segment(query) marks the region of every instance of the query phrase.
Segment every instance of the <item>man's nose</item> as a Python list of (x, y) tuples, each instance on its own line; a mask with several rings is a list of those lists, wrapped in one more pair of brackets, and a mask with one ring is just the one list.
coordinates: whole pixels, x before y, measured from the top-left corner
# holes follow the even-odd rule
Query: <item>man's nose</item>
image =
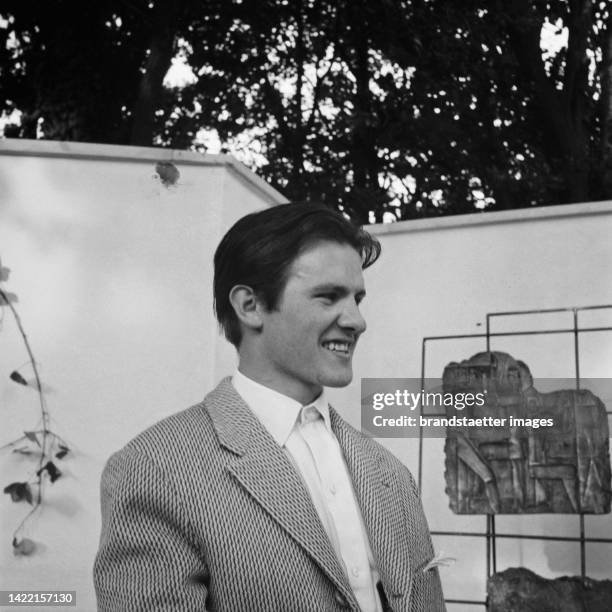
[(347, 300), (338, 320), (338, 323), (340, 327), (350, 330), (357, 334), (361, 334), (366, 330), (367, 326), (366, 322), (360, 311), (359, 306), (354, 300)]

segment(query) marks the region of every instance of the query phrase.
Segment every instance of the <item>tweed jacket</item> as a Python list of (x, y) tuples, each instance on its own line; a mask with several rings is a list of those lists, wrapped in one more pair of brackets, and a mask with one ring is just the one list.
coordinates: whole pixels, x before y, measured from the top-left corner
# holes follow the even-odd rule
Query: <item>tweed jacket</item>
[[(102, 533), (93, 572), (99, 610), (103, 612), (141, 611), (304, 612), (359, 610), (343, 566), (335, 554), (303, 482), (291, 462), (233, 388), (226, 378), (202, 403), (163, 420), (142, 433), (111, 457), (102, 476)], [(415, 483), (407, 468), (382, 447), (348, 425), (331, 407), (331, 424), (348, 465), (380, 575), (387, 611), (436, 612), (445, 610), (437, 568), (425, 569), (435, 554)]]

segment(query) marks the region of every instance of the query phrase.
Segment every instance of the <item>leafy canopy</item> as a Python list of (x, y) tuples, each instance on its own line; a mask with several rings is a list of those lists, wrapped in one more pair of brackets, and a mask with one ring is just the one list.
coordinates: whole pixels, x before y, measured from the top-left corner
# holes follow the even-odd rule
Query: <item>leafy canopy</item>
[[(100, 0), (84, 8), (74, 0), (41, 2), (6, 0), (0, 14), (0, 67), (3, 113), (14, 122), (5, 128), (5, 135), (212, 150), (233, 153), (291, 199), (317, 198), (364, 222), (612, 198), (612, 14), (607, 2), (584, 0), (510, 0), (447, 2), (440, 0), (282, 0), (184, 1)], [(175, 85), (164, 79), (178, 57), (191, 77)]]

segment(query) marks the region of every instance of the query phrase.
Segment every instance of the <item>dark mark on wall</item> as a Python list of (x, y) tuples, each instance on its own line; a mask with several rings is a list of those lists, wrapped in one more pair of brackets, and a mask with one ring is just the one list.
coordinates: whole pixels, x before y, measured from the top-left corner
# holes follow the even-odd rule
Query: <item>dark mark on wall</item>
[(173, 163), (169, 162), (158, 162), (155, 167), (156, 172), (160, 179), (163, 185), (167, 187), (174, 186), (177, 182), (180, 176), (180, 172)]

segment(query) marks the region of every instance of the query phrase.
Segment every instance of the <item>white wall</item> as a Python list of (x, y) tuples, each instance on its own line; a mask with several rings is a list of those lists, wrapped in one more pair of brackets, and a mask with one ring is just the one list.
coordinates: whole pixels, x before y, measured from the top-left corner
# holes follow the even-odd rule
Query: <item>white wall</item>
[[(345, 390), (334, 390), (333, 397), (347, 419), (359, 427), (360, 377), (389, 377), (420, 378), (422, 337), (427, 336), (484, 333), (486, 313), (533, 309), (612, 304), (612, 201), (397, 223), (372, 227), (383, 245), (383, 256), (366, 274), (367, 295), (363, 308), (368, 327), (356, 354), (354, 383)], [(492, 339), (491, 349), (505, 351), (526, 362), (535, 378), (572, 378), (574, 374), (573, 341), (571, 334)], [(445, 492), (443, 440), (429, 439), (424, 442), (423, 500), (432, 530), (485, 531), (485, 517), (455, 516), (449, 509)], [(545, 576), (576, 575), (580, 573), (578, 545), (570, 543), (508, 540), (498, 540), (498, 570), (522, 564)], [(442, 571), (446, 598), (484, 600), (485, 546), (484, 538), (435, 537), (435, 545), (458, 559), (456, 566)], [(577, 516), (539, 515), (535, 516), (498, 516), (496, 525), (498, 533), (524, 533), (579, 536)], [(612, 332), (583, 334), (580, 339), (581, 376), (612, 378)], [(427, 344), (426, 376), (439, 379), (446, 363), (465, 359), (486, 348), (483, 339), (435, 341)], [(572, 313), (493, 320), (492, 331), (572, 328)], [(594, 578), (612, 577), (612, 544), (588, 544), (587, 549), (587, 574)], [(418, 439), (387, 439), (381, 441), (417, 473)], [(586, 518), (586, 534), (591, 537), (612, 537), (612, 515)], [(582, 327), (612, 326), (612, 309), (582, 313), (579, 317)], [(449, 610), (468, 610), (469, 606), (450, 605)], [(611, 395), (602, 398), (612, 411)]]
[[(221, 346), (212, 312), (212, 255), (222, 234), (241, 215), (285, 200), (282, 196), (229, 158), (155, 149), (25, 141), (0, 141), (0, 259), (13, 273), (4, 288), (19, 295), (17, 306), (44, 380), (53, 390), (46, 398), (53, 419), (52, 428), (68, 441), (76, 453), (60, 462), (64, 476), (47, 490), (47, 501), (26, 535), (41, 544), (38, 553), (28, 558), (15, 558), (11, 548), (12, 533), (28, 509), (25, 505), (12, 503), (7, 494), (0, 497), (0, 589), (77, 589), (78, 610), (95, 610), (91, 570), (99, 535), (99, 477), (106, 458), (144, 428), (163, 417), (198, 402), (235, 360), (228, 343)], [(36, 427), (39, 415), (35, 393), (8, 380), (9, 373), (29, 360), (10, 314), (4, 307), (0, 343), (0, 407), (3, 423), (0, 446)], [(32, 474), (31, 463), (5, 450), (0, 453), (1, 487)], [(167, 189), (154, 174), (156, 161), (173, 161), (181, 172), (178, 184)], [(28, 377), (32, 371), (25, 366), (21, 371)]]
[[(228, 158), (163, 150), (21, 141), (0, 141), (0, 258), (13, 272), (4, 288), (19, 294), (19, 310), (46, 383), (55, 390), (47, 396), (54, 427), (77, 451), (63, 462), (64, 477), (48, 490), (48, 500), (29, 533), (42, 549), (31, 558), (14, 558), (10, 544), (12, 531), (24, 515), (25, 507), (0, 497), (0, 589), (77, 589), (80, 610), (95, 610), (90, 572), (99, 532), (98, 486), (101, 469), (109, 454), (157, 419), (197, 402), (236, 363), (233, 349), (218, 335), (211, 308), (212, 254), (221, 235), (236, 218), (284, 198)], [(372, 228), (383, 244), (383, 258), (366, 273), (367, 296), (363, 309), (369, 326), (356, 355), (354, 383), (348, 389), (331, 391), (337, 408), (359, 427), (360, 377), (420, 377), (422, 336), (483, 332), (486, 312), (612, 303), (612, 202), (607, 202), (408, 222)], [(0, 445), (35, 427), (38, 416), (36, 395), (8, 380), (8, 373), (28, 360), (10, 315), (5, 309), (0, 336), (0, 404), (3, 426)], [(484, 518), (452, 515), (444, 489), (443, 441), (426, 440), (422, 497), (433, 530), (484, 531)], [(484, 539), (436, 537), (436, 546), (459, 559), (457, 565), (442, 572), (447, 598), (484, 598)], [(495, 340), (491, 348), (507, 351), (528, 363), (535, 377), (572, 377), (572, 338), (556, 336)], [(499, 540), (498, 568), (523, 564), (546, 576), (579, 573), (577, 545)], [(498, 532), (577, 534), (577, 517), (497, 517)], [(612, 362), (612, 332), (581, 337), (582, 376), (610, 377)], [(483, 340), (430, 342), (427, 355), (427, 375), (439, 377), (445, 364), (485, 349)], [(595, 578), (612, 575), (612, 546), (600, 544), (587, 549), (587, 573)], [(570, 315), (496, 321), (494, 329), (571, 326)], [(28, 463), (2, 451), (0, 455), (0, 483), (23, 479)], [(177, 187), (166, 189), (153, 177), (156, 160), (174, 160), (182, 174)], [(381, 440), (416, 473), (418, 445), (414, 439)], [(587, 536), (611, 537), (612, 522), (610, 516), (587, 517)], [(612, 325), (612, 312), (581, 314), (583, 325)], [(467, 606), (449, 606), (449, 610), (468, 610)]]

